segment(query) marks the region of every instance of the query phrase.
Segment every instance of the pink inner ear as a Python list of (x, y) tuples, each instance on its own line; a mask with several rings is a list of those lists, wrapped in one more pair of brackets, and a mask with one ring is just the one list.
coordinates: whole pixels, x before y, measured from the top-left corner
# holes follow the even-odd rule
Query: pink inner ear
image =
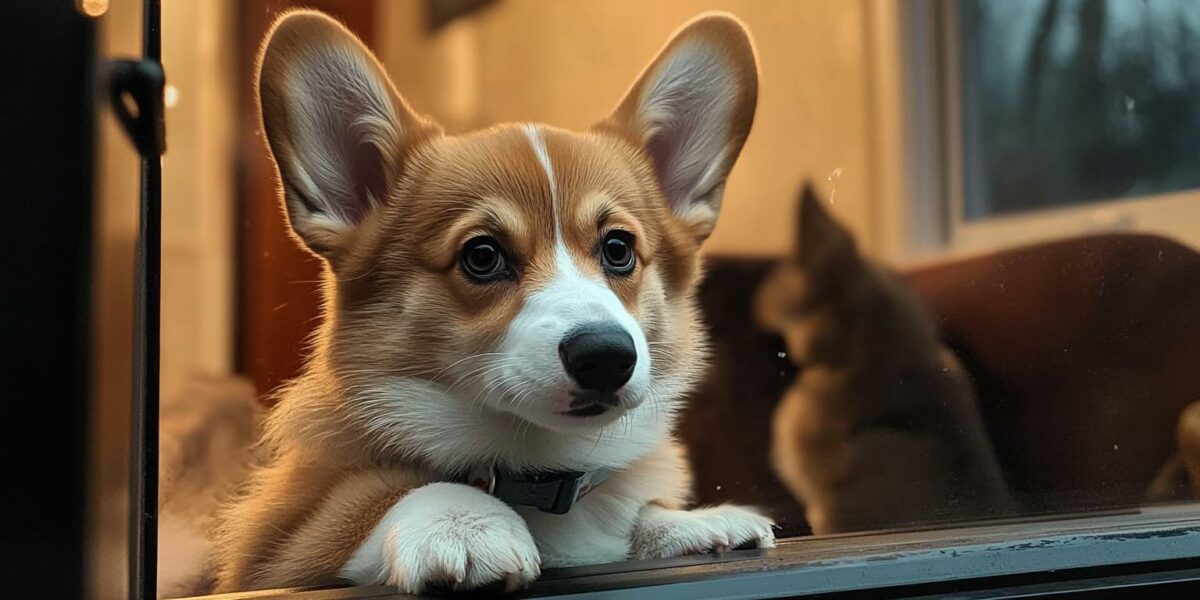
[(366, 130), (353, 121), (360, 116), (381, 109), (372, 105), (368, 89), (361, 83), (343, 74), (337, 77), (309, 78), (308, 86), (314, 97), (307, 100), (308, 112), (305, 116), (321, 134), (315, 141), (317, 146), (309, 148), (315, 159), (308, 164), (309, 174), (315, 176), (328, 204), (319, 208), (330, 215), (351, 224), (361, 221), (371, 209), (372, 198), (382, 200), (386, 187), (384, 160), (381, 150), (365, 137)]
[(672, 128), (664, 128), (655, 134), (646, 145), (646, 150), (652, 159), (661, 188), (672, 209), (676, 210), (684, 208), (681, 204), (685, 202), (689, 191), (687, 183), (683, 178), (679, 176), (680, 168), (673, 162), (678, 160), (685, 133)]
[(692, 43), (677, 49), (661, 68), (646, 90), (640, 106), (643, 128), (649, 135), (644, 148), (653, 161), (660, 184), (672, 209), (678, 213), (686, 212), (690, 203), (699, 200), (723, 178), (726, 147), (737, 90), (729, 65), (714, 49)]
[(352, 197), (348, 199), (343, 207), (346, 218), (355, 223), (364, 219), (371, 208), (371, 202), (383, 202), (387, 191), (386, 170), (384, 166), (384, 159), (379, 148), (369, 142), (359, 142), (350, 157), (350, 168), (353, 174), (354, 189)]
[(277, 83), (288, 128), (280, 130), (290, 136), (285, 146), (291, 150), (281, 168), (290, 184), (305, 195), (313, 210), (345, 225), (357, 224), (372, 210), (372, 201), (383, 201), (387, 191), (389, 146), (397, 141), (398, 129), (386, 82), (379, 79), (367, 57), (333, 47), (318, 49), (287, 65), (284, 79)]

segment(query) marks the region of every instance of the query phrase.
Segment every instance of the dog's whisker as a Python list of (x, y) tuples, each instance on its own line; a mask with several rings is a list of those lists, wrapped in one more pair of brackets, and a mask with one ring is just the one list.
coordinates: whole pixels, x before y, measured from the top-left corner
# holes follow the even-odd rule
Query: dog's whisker
[(516, 363), (515, 357), (509, 357), (490, 361), (479, 367), (461, 375), (446, 389), (451, 392), (461, 384), (469, 381), (486, 379), (496, 372), (500, 371), (506, 367)]
[[(512, 374), (493, 381), (485, 386), (475, 397), (471, 402), (478, 402), (482, 405), (485, 405), (495, 390), (499, 390), (503, 386), (519, 377), (517, 374)], [(481, 402), (480, 398), (481, 393), (483, 397)]]
[(435, 379), (443, 373), (452, 370), (460, 364), (467, 361), (504, 355), (504, 353), (498, 352), (486, 352), (468, 356), (454, 362), (441, 370), (434, 378)]

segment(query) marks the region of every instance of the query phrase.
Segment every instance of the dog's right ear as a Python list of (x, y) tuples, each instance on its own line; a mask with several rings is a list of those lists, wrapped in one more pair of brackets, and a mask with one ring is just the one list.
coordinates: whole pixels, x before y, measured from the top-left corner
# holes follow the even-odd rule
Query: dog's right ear
[(699, 243), (705, 240), (714, 229), (721, 206), (726, 180), (749, 134), (756, 108), (758, 87), (757, 62), (748, 31), (740, 21), (728, 14), (710, 13), (694, 19), (677, 32), (629, 90), (614, 112), (598, 126), (616, 131), (642, 150), (650, 160), (665, 200), (673, 214), (691, 230)]
[(315, 11), (295, 11), (283, 15), (269, 31), (260, 56), (257, 83), (262, 125), (282, 183), (285, 204), (292, 229), (310, 250), (334, 262), (349, 233), (387, 198), (406, 154), (421, 140), (441, 132), (437, 126), (415, 114), (396, 91), (375, 57), (351, 32), (330, 17)]
[(810, 271), (832, 267), (844, 267), (848, 261), (855, 259), (858, 255), (853, 236), (848, 230), (835, 220), (822, 204), (811, 182), (806, 182), (800, 195), (797, 209), (796, 240), (796, 257), (802, 266)]

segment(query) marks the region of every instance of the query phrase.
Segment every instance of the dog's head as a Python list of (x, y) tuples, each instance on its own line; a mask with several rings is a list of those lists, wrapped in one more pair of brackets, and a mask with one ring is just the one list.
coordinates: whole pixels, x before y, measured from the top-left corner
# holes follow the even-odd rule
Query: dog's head
[(585, 133), (531, 124), (505, 125), (461, 136), (446, 136), (435, 123), (415, 113), (391, 84), (376, 59), (342, 25), (316, 12), (295, 12), (278, 21), (264, 46), (258, 82), (264, 131), (278, 167), (290, 226), (302, 243), (327, 261), (330, 275), (328, 320), (321, 341), (329, 368), (378, 426), (395, 427), (415, 410), (436, 411), (440, 419), (469, 426), (475, 415), (504, 416), (559, 434), (596, 431), (638, 411), (664, 414), (694, 380), (704, 350), (692, 298), (698, 275), (698, 249), (715, 225), (727, 176), (749, 132), (756, 103), (756, 60), (745, 30), (733, 17), (706, 14), (682, 28), (632, 86), (614, 112)]

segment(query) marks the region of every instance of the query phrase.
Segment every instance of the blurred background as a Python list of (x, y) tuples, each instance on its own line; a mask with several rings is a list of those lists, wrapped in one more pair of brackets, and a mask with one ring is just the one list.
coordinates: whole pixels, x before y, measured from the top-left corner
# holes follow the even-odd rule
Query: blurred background
[[(721, 257), (771, 258), (793, 247), (792, 210), (802, 182), (815, 182), (827, 209), (851, 230), (866, 253), (898, 268), (916, 268), (1074, 236), (1113, 232), (1156, 234), (1195, 249), (1200, 239), (1200, 4), (1189, 0), (905, 0), (708, 0), (564, 2), (541, 0), (203, 0), (162, 0), (163, 60), (167, 73), (168, 152), (164, 158), (162, 397), (182, 395), (196, 376), (245, 376), (262, 395), (296, 373), (319, 308), (319, 264), (289, 239), (276, 197), (274, 173), (256, 124), (251, 86), (253, 61), (265, 30), (280, 11), (299, 5), (323, 10), (340, 18), (376, 52), (399, 89), (416, 109), (437, 119), (453, 134), (505, 121), (535, 121), (582, 129), (608, 112), (674, 29), (703, 10), (730, 10), (747, 24), (758, 46), (761, 85), (755, 126), (729, 182), (723, 215), (704, 252)], [(115, 598), (123, 584), (124, 490), (126, 480), (132, 267), (136, 226), (137, 159), (108, 113), (102, 115), (97, 220), (97, 343), (95, 432), (95, 520), (107, 541), (93, 553), (98, 595)], [(111, 0), (100, 23), (103, 55), (137, 55), (140, 33), (139, 2)]]

